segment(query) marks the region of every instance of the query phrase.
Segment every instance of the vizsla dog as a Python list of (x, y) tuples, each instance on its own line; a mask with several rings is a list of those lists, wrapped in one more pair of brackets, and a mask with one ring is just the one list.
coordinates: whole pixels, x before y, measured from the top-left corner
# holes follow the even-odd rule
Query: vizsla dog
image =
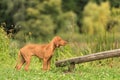
[(54, 37), (50, 43), (46, 44), (41, 44), (43, 45), (39, 44), (29, 44), (20, 49), (19, 53), (18, 54), (18, 60), (17, 64), (15, 68), (18, 70), (21, 69), (22, 65), (25, 63), (26, 63), (25, 66), (25, 68), (24, 68), (27, 72), (28, 70), (28, 68), (30, 64), (31, 57), (33, 56), (37, 56), (37, 57), (42, 59), (43, 61), (43, 70), (49, 70), (50, 68), (50, 61), (54, 53), (55, 48), (66, 45), (67, 42), (60, 37), (59, 36), (55, 36), (57, 37)]

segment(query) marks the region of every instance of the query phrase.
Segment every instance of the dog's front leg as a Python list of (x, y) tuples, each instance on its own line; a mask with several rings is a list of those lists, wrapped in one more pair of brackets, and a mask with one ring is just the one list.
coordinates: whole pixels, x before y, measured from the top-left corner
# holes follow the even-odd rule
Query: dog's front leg
[(47, 64), (48, 64), (47, 70), (48, 69), (49, 71), (50, 67), (51, 62), (50, 62), (52, 57), (52, 55), (49, 59)]
[(43, 70), (47, 70), (48, 66), (48, 59), (44, 58), (46, 59), (43, 59)]
[(47, 68), (49, 71), (50, 67), (50, 60), (48, 60), (48, 61), (47, 65), (48, 64)]

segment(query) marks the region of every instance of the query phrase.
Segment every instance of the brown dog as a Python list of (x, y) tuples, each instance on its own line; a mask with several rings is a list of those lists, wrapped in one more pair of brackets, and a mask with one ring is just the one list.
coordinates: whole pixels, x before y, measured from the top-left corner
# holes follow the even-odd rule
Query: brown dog
[(19, 53), (18, 54), (18, 60), (17, 64), (15, 68), (18, 70), (21, 69), (22, 65), (25, 63), (26, 63), (25, 68), (26, 71), (28, 71), (28, 68), (30, 64), (31, 57), (33, 56), (37, 56), (39, 58), (43, 59), (43, 70), (49, 70), (50, 68), (50, 61), (54, 53), (53, 53), (55, 49), (56, 48), (60, 46), (64, 46), (67, 42), (58, 36), (57, 36), (55, 37), (54, 37), (52, 41), (48, 44), (42, 44), (44, 45), (36, 44), (29, 44), (20, 49)]

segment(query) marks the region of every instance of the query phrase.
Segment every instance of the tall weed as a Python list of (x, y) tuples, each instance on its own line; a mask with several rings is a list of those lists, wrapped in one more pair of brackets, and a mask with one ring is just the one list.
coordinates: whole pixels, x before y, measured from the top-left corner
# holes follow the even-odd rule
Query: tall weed
[[(8, 65), (10, 64), (13, 63), (13, 58), (11, 54), (13, 52), (15, 51), (15, 48), (14, 49), (11, 49), (10, 40), (7, 35), (6, 32), (4, 31), (4, 28), (0, 27), (0, 63), (2, 64), (2, 63), (4, 63), (3, 66), (5, 65), (6, 67), (7, 65), (5, 64), (6, 62)], [(12, 52), (10, 52), (11, 50)], [(1, 65), (2, 66), (2, 65)]]
[(4, 28), (0, 28), (0, 62), (2, 62), (6, 61), (6, 60), (9, 56), (9, 40), (6, 34), (3, 29)]

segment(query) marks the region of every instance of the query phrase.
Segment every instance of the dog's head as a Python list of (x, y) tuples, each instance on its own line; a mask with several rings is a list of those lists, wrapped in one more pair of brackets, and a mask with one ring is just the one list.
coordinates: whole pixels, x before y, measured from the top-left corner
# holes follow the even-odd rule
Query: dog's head
[(56, 36), (53, 38), (53, 42), (56, 47), (58, 47), (63, 46), (67, 44), (67, 41), (63, 40), (61, 37), (57, 36)]

